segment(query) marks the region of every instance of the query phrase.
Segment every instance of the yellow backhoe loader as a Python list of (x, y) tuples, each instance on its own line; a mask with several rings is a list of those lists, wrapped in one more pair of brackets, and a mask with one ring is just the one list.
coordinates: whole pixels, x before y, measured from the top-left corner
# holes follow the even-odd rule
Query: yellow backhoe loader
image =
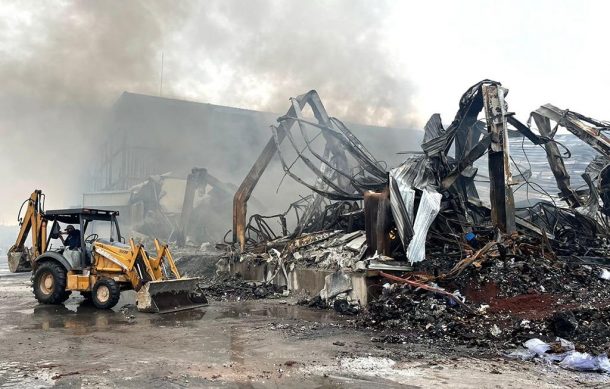
[[(44, 194), (36, 189), (21, 207), (27, 206), (24, 217), (20, 219), (20, 231), (15, 244), (8, 252), (9, 269), (13, 272), (31, 271), (33, 291), (37, 300), (44, 304), (60, 304), (67, 300), (72, 291), (78, 291), (86, 298), (90, 298), (97, 308), (108, 309), (117, 304), (122, 290), (136, 290), (136, 307), (141, 311), (161, 313), (204, 306), (208, 302), (198, 287), (199, 279), (181, 277), (168, 247), (154, 239), (156, 255), (149, 255), (141, 244), (136, 244), (131, 238), (127, 245), (120, 233), (119, 225), (117, 221), (118, 211), (87, 209), (44, 210)], [(51, 240), (60, 238), (61, 230), (60, 223), (74, 226), (79, 235), (80, 247), (67, 248), (61, 245), (54, 249), (49, 245)], [(26, 249), (25, 242), (31, 232), (32, 246)], [(50, 232), (47, 237), (47, 225), (52, 222)], [(101, 238), (102, 233), (108, 237)]]

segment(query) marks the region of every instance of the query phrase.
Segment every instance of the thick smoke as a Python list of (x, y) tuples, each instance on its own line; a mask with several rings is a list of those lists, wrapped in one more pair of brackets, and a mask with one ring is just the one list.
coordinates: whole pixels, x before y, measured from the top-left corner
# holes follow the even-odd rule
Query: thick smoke
[(161, 42), (165, 31), (182, 25), (187, 12), (170, 2), (70, 2), (64, 3), (31, 1), (12, 6), (3, 4), (0, 32), (4, 38), (1, 44), (0, 73), (3, 83), (0, 93), (0, 132), (3, 138), (0, 144), (0, 172), (4, 182), (0, 214), (0, 222), (11, 224), (15, 222), (17, 206), (34, 188), (40, 188), (49, 194), (49, 207), (59, 207), (79, 204), (84, 185), (86, 172), (96, 153), (96, 140), (102, 128), (105, 111), (123, 90), (135, 90), (145, 93), (157, 93), (159, 86), (158, 65)]
[(107, 110), (123, 90), (156, 95), (160, 90), (161, 53), (165, 54), (162, 95), (205, 102), (278, 112), (286, 111), (288, 98), (315, 88), (319, 91), (330, 113), (345, 120), (374, 124), (408, 126), (412, 87), (401, 64), (391, 62), (392, 55), (384, 46), (384, 18), (392, 9), (387, 2), (343, 1), (218, 1), (199, 2), (151, 1), (63, 2), (21, 2), (17, 5), (0, 4), (0, 32), (4, 38), (0, 46), (0, 73), (3, 83), (0, 93), (0, 173), (4, 181), (0, 215), (0, 223), (14, 224), (16, 206), (36, 187), (49, 193), (49, 208), (79, 204), (85, 186), (87, 170), (96, 156)]
[(331, 114), (348, 120), (369, 124), (400, 126), (408, 126), (413, 87), (407, 78), (406, 69), (394, 61), (395, 55), (384, 47), (384, 19), (393, 11), (390, 3), (383, 1), (277, 1), (256, 0), (247, 2), (231, 1), (210, 2), (200, 6), (194, 18), (190, 20), (184, 31), (191, 38), (186, 45), (192, 49), (192, 56), (175, 60), (181, 64), (179, 74), (183, 75), (196, 68), (202, 75), (201, 83), (194, 82), (187, 88), (180, 88), (180, 92), (196, 98), (220, 101), (224, 104), (281, 112), (286, 110), (287, 98), (317, 88)]

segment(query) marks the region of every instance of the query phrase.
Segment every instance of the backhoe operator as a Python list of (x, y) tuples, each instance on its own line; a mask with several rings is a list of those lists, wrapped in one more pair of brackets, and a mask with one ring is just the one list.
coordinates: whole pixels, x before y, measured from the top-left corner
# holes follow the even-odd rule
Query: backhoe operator
[[(68, 225), (65, 230), (59, 236), (62, 242), (65, 247), (63, 254), (63, 256), (76, 262), (80, 261), (80, 257), (81, 239), (80, 231), (76, 229), (72, 225)], [(61, 235), (67, 235), (66, 239)]]

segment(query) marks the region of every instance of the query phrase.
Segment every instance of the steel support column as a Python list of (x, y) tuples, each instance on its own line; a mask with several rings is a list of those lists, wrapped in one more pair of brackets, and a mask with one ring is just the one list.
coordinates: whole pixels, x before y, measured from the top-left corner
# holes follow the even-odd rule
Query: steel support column
[(489, 168), (491, 213), (493, 225), (506, 234), (516, 231), (513, 194), (511, 186), (512, 180), (510, 169), (509, 148), (507, 126), (507, 108), (504, 97), (508, 90), (496, 84), (482, 86), (484, 105), (488, 131), (491, 137), (491, 141), (488, 154)]

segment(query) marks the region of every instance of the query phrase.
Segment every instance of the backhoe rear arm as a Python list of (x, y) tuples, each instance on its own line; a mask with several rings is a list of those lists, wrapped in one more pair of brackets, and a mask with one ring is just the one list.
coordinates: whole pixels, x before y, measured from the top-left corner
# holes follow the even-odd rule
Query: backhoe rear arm
[(39, 190), (35, 190), (27, 201), (28, 201), (28, 206), (25, 214), (21, 221), (21, 227), (14, 246), (14, 251), (23, 251), (25, 243), (30, 232), (32, 235), (32, 253), (35, 258), (47, 250), (47, 243), (46, 230), (47, 222), (43, 217), (41, 200), (42, 192)]

